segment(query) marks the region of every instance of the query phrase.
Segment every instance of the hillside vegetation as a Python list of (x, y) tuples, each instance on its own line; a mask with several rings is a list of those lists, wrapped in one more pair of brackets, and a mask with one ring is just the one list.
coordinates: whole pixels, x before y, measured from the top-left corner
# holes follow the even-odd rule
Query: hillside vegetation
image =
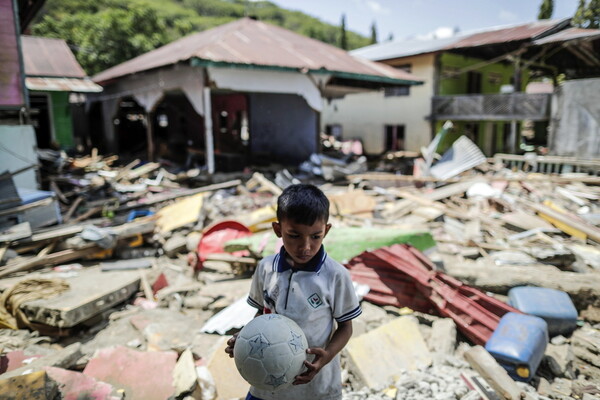
[[(65, 39), (72, 49), (77, 59), (87, 73), (92, 75), (191, 33), (203, 31), (246, 16), (253, 16), (262, 21), (283, 27), (295, 32), (339, 47), (343, 37), (341, 27), (325, 23), (316, 18), (297, 11), (286, 10), (268, 1), (230, 0), (74, 0), (47, 0), (45, 6), (31, 26), (31, 31), (33, 35)], [(365, 46), (371, 43), (369, 39), (356, 33), (345, 31), (345, 40), (348, 50)]]

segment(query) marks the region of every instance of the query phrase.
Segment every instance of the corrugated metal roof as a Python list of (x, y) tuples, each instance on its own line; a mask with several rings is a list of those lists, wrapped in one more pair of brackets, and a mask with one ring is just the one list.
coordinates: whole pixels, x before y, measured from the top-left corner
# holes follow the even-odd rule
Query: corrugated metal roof
[(487, 28), (481, 31), (462, 34), (448, 38), (427, 40), (406, 40), (387, 42), (369, 46), (352, 51), (351, 54), (367, 58), (367, 59), (380, 61), (437, 52), (446, 50), (481, 46), (486, 45), (524, 40), (534, 40), (541, 35), (560, 26), (568, 23), (568, 19), (560, 20), (543, 20), (525, 24)]
[(450, 49), (481, 46), (485, 45), (510, 42), (525, 40), (534, 40), (546, 32), (568, 22), (568, 19), (560, 20), (543, 20), (521, 25), (503, 28), (501, 27), (470, 35), (444, 48), (445, 50)]
[(418, 82), (418, 78), (404, 71), (353, 56), (343, 50), (316, 40), (305, 37), (285, 29), (248, 18), (245, 18), (205, 31), (190, 35), (116, 66), (100, 73), (93, 78), (98, 83), (123, 76), (196, 58), (207, 61), (221, 63), (254, 66), (285, 68), (313, 71), (328, 71), (387, 78), (408, 81), (405, 83)]
[(59, 91), (84, 93), (95, 92), (100, 92), (104, 89), (89, 79), (78, 78), (34, 77), (27, 77), (25, 80), (26, 85), (29, 90), (46, 91)]
[(60, 39), (37, 37), (22, 35), (21, 39), (25, 72), (27, 76), (44, 76), (59, 77), (84, 78), (86, 74), (75, 58), (73, 54), (64, 40)]
[(417, 39), (402, 41), (394, 41), (377, 44), (372, 45), (351, 51), (351, 54), (369, 59), (374, 61), (383, 60), (430, 53), (438, 51), (449, 45), (455, 43), (464, 36), (454, 36), (454, 37), (438, 39), (422, 40)]
[(600, 29), (569, 28), (559, 32), (534, 41), (533, 43), (536, 45), (541, 45), (549, 43), (558, 42), (562, 42), (574, 40), (589, 39), (593, 39), (600, 38)]

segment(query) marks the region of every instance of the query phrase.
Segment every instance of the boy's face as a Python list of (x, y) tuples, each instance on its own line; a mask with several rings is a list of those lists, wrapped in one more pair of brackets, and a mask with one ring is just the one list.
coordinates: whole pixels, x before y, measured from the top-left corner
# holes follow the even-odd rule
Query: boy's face
[(272, 224), (273, 230), (278, 237), (282, 238), (285, 249), (288, 254), (292, 259), (296, 268), (301, 267), (309, 261), (316, 255), (320, 248), (323, 240), (332, 225), (323, 220), (318, 220), (312, 225), (301, 224), (288, 219), (284, 219)]

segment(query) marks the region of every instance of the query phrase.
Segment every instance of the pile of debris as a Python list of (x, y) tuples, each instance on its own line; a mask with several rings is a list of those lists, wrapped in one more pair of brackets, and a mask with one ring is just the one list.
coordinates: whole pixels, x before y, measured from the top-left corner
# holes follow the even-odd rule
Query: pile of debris
[[(462, 172), (437, 170), (442, 178), (367, 171), (359, 157), (345, 164), (325, 156), (315, 157), (311, 168), (221, 176), (208, 183), (199, 171), (169, 172), (158, 163), (112, 167), (115, 159), (92, 154), (89, 158), (63, 161), (48, 182), (59, 203), (59, 225), (42, 227), (21, 208), (16, 212), (23, 222), (6, 226), (0, 234), (0, 343), (2, 350), (0, 397), (11, 396), (15, 387), (39, 388), (48, 398), (87, 394), (101, 399), (243, 398), (249, 385), (234, 373), (233, 361), (223, 352), (227, 338), (253, 317), (254, 311), (245, 302), (253, 270), (262, 257), (282, 246), (269, 227), (275, 219), (275, 200), (285, 186), (314, 178), (330, 199), (332, 229), (325, 242), (329, 255), (349, 267), (365, 312), (354, 322), (354, 335), (343, 353), (344, 399), (413, 399), (572, 398), (594, 399), (600, 394), (600, 206), (599, 178), (582, 173), (556, 174), (531, 173), (488, 162)], [(530, 285), (567, 294), (577, 314), (568, 333), (552, 334), (526, 380), (515, 379), (483, 347), (507, 313), (524, 313), (511, 300), (511, 289)], [(382, 254), (387, 250), (398, 252), (409, 251), (395, 261)], [(5, 216), (15, 215), (13, 206), (0, 211)]]

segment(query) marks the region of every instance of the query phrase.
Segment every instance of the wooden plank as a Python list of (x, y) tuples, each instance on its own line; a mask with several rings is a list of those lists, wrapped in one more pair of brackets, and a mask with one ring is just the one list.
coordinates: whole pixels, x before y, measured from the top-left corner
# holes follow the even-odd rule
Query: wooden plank
[(8, 243), (16, 241), (22, 239), (30, 237), (32, 233), (31, 228), (29, 222), (25, 222), (18, 224), (11, 227), (0, 234), (0, 243)]
[[(543, 216), (544, 215), (588, 236), (591, 239), (600, 244), (600, 229), (592, 225), (572, 214), (567, 212), (559, 212), (547, 206), (526, 201), (522, 199), (518, 199), (523, 203)], [(556, 226), (561, 230), (560, 226)]]
[(5, 277), (18, 272), (27, 271), (41, 266), (50, 265), (55, 265), (81, 258), (98, 251), (103, 250), (99, 247), (92, 243), (85, 246), (79, 249), (70, 249), (61, 251), (47, 255), (44, 254), (35, 256), (23, 261), (19, 261), (8, 264), (0, 271), (0, 278)]
[(500, 395), (502, 399), (511, 400), (520, 400), (522, 395), (522, 391), (508, 374), (506, 370), (500, 366), (494, 358), (483, 347), (478, 345), (465, 352), (464, 356), (473, 369), (477, 371), (496, 392)]
[(231, 181), (209, 185), (194, 189), (190, 189), (176, 192), (177, 193), (168, 193), (164, 195), (159, 195), (155, 196), (149, 200), (147, 199), (134, 204), (127, 204), (119, 207), (116, 211), (120, 212), (142, 207), (146, 207), (155, 204), (175, 199), (200, 193), (213, 191), (237, 186), (241, 184), (241, 180), (237, 179)]

